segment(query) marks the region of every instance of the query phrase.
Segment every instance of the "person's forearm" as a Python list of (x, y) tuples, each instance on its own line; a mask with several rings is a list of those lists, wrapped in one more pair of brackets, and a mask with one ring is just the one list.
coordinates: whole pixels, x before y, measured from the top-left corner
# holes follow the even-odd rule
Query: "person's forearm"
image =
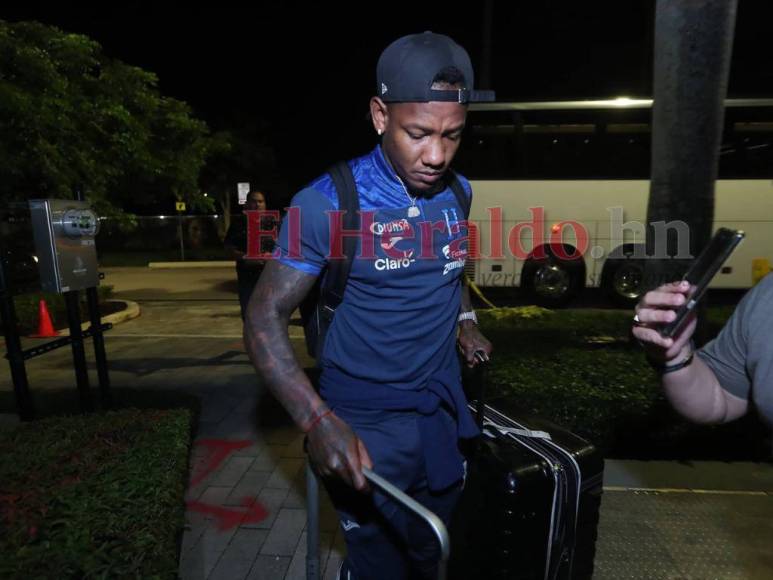
[(305, 432), (317, 417), (328, 408), (315, 392), (308, 378), (298, 363), (288, 336), (287, 329), (288, 319), (267, 311), (249, 314), (246, 321), (244, 338), (247, 351), (254, 365), (262, 377), (267, 387), (289, 413), (294, 421)]
[(682, 369), (663, 375), (662, 380), (665, 395), (675, 410), (690, 420), (699, 423), (722, 423), (738, 418), (740, 410), (729, 400), (729, 396), (722, 388), (713, 371), (696, 355), (690, 365)]
[(298, 363), (287, 332), (290, 315), (312, 288), (317, 278), (276, 261), (269, 261), (259, 279), (247, 308), (244, 335), (247, 352), (268, 388), (289, 413), (295, 422), (307, 435), (307, 448), (310, 460), (316, 472), (323, 477), (335, 477), (361, 491), (368, 490), (368, 485), (362, 473), (362, 466), (372, 467), (372, 462), (364, 444), (344, 421), (331, 412), (315, 391)]
[(461, 312), (468, 312), (473, 310), (470, 293), (469, 287), (467, 283), (466, 277), (463, 276), (461, 284)]
[[(689, 420), (700, 423), (723, 423), (742, 417), (748, 411), (748, 401), (735, 396), (723, 388), (713, 370), (697, 355), (689, 362), (688, 357), (694, 355), (691, 341), (697, 322), (695, 313), (674, 338), (664, 338), (660, 332), (660, 327), (674, 319), (674, 311), (684, 304), (694, 289), (688, 282), (682, 281), (662, 285), (646, 293), (637, 304), (633, 321), (632, 334), (646, 350), (648, 357), (659, 367), (665, 364), (666, 370), (661, 379), (665, 394), (674, 409)], [(675, 369), (668, 372), (668, 367)]]
[[(262, 377), (267, 387), (289, 413), (294, 421), (302, 430), (307, 431), (317, 418), (328, 409), (314, 390), (308, 378), (298, 363), (288, 335), (288, 326), (291, 308), (272, 302), (271, 297), (276, 291), (272, 286), (272, 280), (261, 279), (247, 313), (244, 330), (245, 345), (250, 358)], [(284, 281), (286, 285), (294, 281)]]

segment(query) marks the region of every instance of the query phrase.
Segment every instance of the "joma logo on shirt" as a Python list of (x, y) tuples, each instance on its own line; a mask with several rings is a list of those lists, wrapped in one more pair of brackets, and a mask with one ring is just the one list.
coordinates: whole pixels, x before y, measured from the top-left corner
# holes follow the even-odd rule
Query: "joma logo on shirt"
[(445, 264), (443, 274), (444, 276), (453, 270), (464, 267), (465, 262), (464, 258), (459, 260), (456, 260)]

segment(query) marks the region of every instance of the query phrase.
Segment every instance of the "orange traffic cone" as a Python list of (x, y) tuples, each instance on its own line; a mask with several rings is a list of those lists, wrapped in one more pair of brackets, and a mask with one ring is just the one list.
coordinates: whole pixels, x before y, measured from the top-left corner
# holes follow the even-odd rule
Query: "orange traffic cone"
[(60, 334), (54, 329), (51, 317), (44, 299), (40, 299), (39, 304), (39, 319), (38, 332), (30, 336), (37, 338), (44, 338), (55, 337)]

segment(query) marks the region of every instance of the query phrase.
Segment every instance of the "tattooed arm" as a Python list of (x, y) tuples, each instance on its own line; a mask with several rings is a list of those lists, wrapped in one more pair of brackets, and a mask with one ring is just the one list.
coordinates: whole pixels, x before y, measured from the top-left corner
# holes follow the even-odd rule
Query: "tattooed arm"
[[(479, 330), (476, 323), (471, 320), (464, 320), (460, 322), (459, 330), (458, 343), (461, 351), (469, 367), (473, 367), (479, 362), (473, 354), (477, 351), (482, 349), (488, 358), (493, 350), (492, 345), (483, 335)], [(473, 310), (472, 305), (469, 288), (466, 276), (462, 276), (461, 301), (461, 307), (460, 312), (468, 312)]]
[(296, 359), (287, 331), (290, 316), (315, 283), (316, 277), (271, 259), (262, 274), (249, 302), (244, 328), (244, 341), (251, 360), (269, 389), (289, 413), (297, 425), (307, 434), (309, 456), (318, 473), (325, 477), (337, 477), (360, 491), (368, 488), (361, 470), (361, 466), (372, 467), (372, 463), (364, 445), (347, 424), (330, 412), (323, 400), (318, 396)]

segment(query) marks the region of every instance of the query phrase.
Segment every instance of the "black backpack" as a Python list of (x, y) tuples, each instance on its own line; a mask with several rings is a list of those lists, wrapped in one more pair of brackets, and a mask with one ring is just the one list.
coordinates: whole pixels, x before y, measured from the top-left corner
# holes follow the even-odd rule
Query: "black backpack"
[[(325, 335), (332, 321), (336, 308), (342, 303), (347, 282), (356, 250), (357, 238), (352, 236), (346, 236), (342, 242), (343, 259), (329, 260), (325, 271), (321, 273), (315, 285), (300, 305), (301, 316), (304, 329), (307, 351), (310, 356), (318, 358), (323, 351)], [(337, 192), (339, 210), (343, 211), (342, 224), (345, 230), (358, 230), (360, 226), (359, 199), (354, 178), (347, 162), (338, 162), (328, 170)], [(470, 210), (470, 200), (454, 172), (449, 170), (447, 174), (448, 182), (467, 220)]]

